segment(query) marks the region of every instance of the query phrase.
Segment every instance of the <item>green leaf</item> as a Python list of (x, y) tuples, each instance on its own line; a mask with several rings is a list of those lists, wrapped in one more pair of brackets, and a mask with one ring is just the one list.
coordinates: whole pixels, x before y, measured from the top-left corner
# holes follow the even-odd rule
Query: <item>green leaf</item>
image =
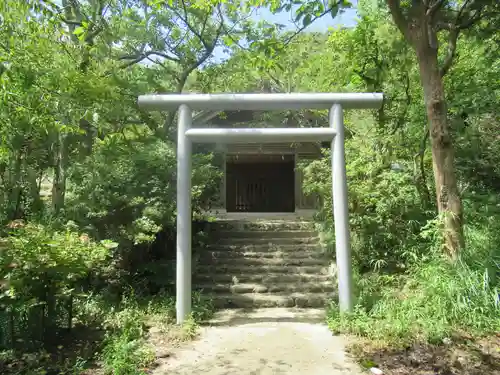
[(338, 15), (339, 7), (340, 6), (337, 5), (333, 6), (330, 12), (331, 17), (334, 18)]
[(234, 45), (234, 41), (233, 38), (228, 35), (225, 35), (223, 38), (224, 44), (229, 47), (232, 47), (230, 46)]
[(81, 27), (77, 27), (74, 31), (73, 34), (78, 36), (82, 35), (86, 31), (84, 27), (83, 26), (79, 26)]
[(304, 16), (303, 23), (303, 27), (306, 27), (310, 25), (312, 21), (312, 17), (311, 14), (307, 14)]
[(117, 248), (119, 244), (115, 242), (108, 240), (104, 240), (100, 243), (107, 249), (112, 249)]

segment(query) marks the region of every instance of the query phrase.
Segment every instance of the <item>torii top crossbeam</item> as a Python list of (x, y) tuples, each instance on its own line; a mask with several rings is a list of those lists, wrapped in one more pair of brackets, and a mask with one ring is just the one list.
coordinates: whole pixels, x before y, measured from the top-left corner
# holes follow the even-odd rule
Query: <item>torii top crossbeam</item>
[(139, 106), (145, 109), (154, 110), (168, 110), (177, 109), (180, 105), (184, 104), (188, 106), (193, 110), (201, 110), (205, 109), (216, 110), (282, 110), (293, 109), (297, 110), (302, 109), (329, 109), (335, 104), (339, 104), (345, 109), (377, 109), (382, 105), (383, 99), (383, 94), (379, 93), (257, 93), (248, 93), (233, 94), (168, 94), (146, 95), (139, 96), (138, 101)]

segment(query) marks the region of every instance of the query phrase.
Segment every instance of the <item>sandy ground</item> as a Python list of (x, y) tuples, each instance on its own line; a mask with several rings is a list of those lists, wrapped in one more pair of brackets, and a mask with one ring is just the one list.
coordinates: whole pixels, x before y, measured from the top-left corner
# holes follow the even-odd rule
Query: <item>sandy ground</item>
[(227, 310), (218, 313), (209, 326), (203, 327), (199, 339), (179, 349), (163, 360), (153, 373), (157, 375), (196, 375), (200, 374), (215, 375), (258, 375), (278, 374), (303, 375), (359, 375), (364, 373), (347, 357), (344, 351), (345, 342), (343, 338), (334, 336), (323, 323), (323, 311), (312, 309), (302, 310), (279, 308), (247, 311), (237, 310)]

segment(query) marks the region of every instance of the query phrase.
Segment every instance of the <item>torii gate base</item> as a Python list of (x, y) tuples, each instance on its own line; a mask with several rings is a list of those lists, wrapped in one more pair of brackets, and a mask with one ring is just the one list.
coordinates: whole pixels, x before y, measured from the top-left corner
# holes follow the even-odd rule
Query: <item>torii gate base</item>
[[(343, 109), (358, 109), (379, 108), (383, 101), (383, 95), (379, 93), (354, 93), (350, 94), (332, 93), (291, 93), (289, 94), (189, 94), (151, 95), (139, 96), (138, 105), (153, 110), (171, 110), (179, 108), (177, 158), (177, 253), (176, 276), (176, 315), (177, 323), (183, 323), (191, 311), (192, 272), (191, 261), (191, 222), (192, 218), (191, 205), (191, 172), (192, 142), (216, 143), (285, 142), (331, 141), (333, 215), (334, 217), (338, 274), (339, 306), (344, 313), (353, 309), (352, 276), (348, 219), (348, 211), (343, 114)], [(329, 128), (282, 128), (240, 129), (191, 129), (193, 118), (192, 110), (210, 109), (215, 110), (267, 110), (308, 109), (329, 109)]]

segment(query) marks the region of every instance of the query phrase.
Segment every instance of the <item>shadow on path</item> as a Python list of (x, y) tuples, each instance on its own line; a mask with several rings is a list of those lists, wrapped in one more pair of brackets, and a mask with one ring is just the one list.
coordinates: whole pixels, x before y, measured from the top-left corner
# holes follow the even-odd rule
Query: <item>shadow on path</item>
[(249, 308), (243, 309), (232, 309), (222, 310), (216, 313), (214, 318), (204, 323), (203, 326), (222, 327), (240, 326), (243, 325), (261, 323), (277, 323), (281, 322), (321, 324), (325, 323), (326, 318), (324, 309), (309, 309), (287, 308), (265, 308), (261, 309)]

